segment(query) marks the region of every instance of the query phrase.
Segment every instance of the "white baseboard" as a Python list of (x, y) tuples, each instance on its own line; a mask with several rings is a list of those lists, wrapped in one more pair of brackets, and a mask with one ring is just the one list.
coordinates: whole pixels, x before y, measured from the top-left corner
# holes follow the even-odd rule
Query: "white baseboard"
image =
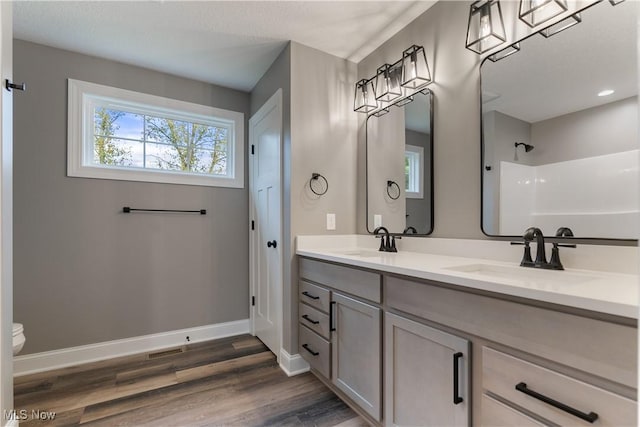
[[(32, 354), (15, 357), (13, 366), (14, 376), (19, 376), (108, 359), (142, 353), (193, 343), (249, 333), (249, 319), (203, 326), (111, 341)], [(189, 342), (185, 339), (189, 335)]]
[(289, 376), (294, 376), (306, 372), (310, 370), (310, 366), (299, 354), (291, 355), (285, 350), (281, 348), (280, 353), (280, 368)]

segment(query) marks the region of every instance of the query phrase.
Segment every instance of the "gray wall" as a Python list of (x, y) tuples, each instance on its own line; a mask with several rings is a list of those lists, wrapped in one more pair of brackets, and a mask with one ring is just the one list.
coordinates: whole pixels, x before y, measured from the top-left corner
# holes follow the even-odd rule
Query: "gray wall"
[(531, 127), (531, 142), (536, 148), (531, 152), (535, 166), (539, 165), (603, 155), (638, 149), (638, 97), (631, 97), (625, 99), (535, 123)]
[(418, 233), (428, 233), (431, 223), (431, 206), (429, 193), (430, 191), (430, 176), (429, 165), (431, 165), (430, 140), (430, 135), (425, 133), (414, 131), (407, 129), (405, 135), (405, 144), (410, 145), (419, 146), (424, 148), (424, 171), (423, 184), (424, 198), (420, 199), (406, 198), (406, 212), (408, 216), (405, 224), (413, 226), (418, 230)]
[[(434, 120), (434, 223), (433, 237), (460, 238), (486, 238), (481, 230), (480, 83), (479, 67), (482, 57), (465, 48), (465, 38), (471, 1), (440, 1), (396, 34), (358, 64), (358, 78), (369, 78), (375, 75), (376, 68), (385, 63), (393, 63), (401, 58), (402, 52), (413, 44), (424, 46), (434, 82), (429, 87), (435, 95)], [(358, 232), (366, 232), (364, 161), (365, 133), (364, 129), (365, 115), (359, 113), (358, 132)], [(501, 2), (507, 36), (507, 43), (520, 39), (532, 31), (525, 25), (516, 25), (519, 1)], [(583, 5), (582, 1), (568, 4), (570, 10)]]
[[(479, 66), (481, 57), (464, 48), (470, 2), (439, 2), (395, 35), (358, 64), (358, 78), (368, 78), (374, 75), (377, 67), (385, 63), (392, 63), (401, 58), (402, 52), (413, 44), (424, 45), (434, 82), (429, 87), (434, 93), (434, 191), (434, 237), (463, 238), (483, 238), (480, 226), (480, 135)], [(358, 201), (358, 232), (365, 232), (365, 204), (361, 195)], [(359, 160), (363, 162), (364, 142), (364, 114), (359, 114)], [(359, 188), (364, 190), (364, 174), (359, 166)]]
[[(351, 112), (353, 103), (351, 86), (355, 79), (355, 64), (348, 61), (300, 44), (292, 42), (281, 54), (251, 92), (251, 112), (255, 112), (278, 88), (283, 88), (283, 121), (284, 131), (283, 162), (283, 232), (285, 240), (283, 246), (284, 269), (283, 280), (283, 348), (290, 354), (297, 354), (297, 295), (298, 270), (295, 252), (295, 235), (339, 234), (355, 234), (356, 212), (355, 197), (356, 189), (356, 119)], [(310, 191), (309, 182), (312, 172), (319, 172), (328, 179), (329, 191), (319, 198)], [(336, 231), (326, 231), (326, 213), (336, 213)]]
[[(29, 90), (15, 97), (15, 170), (14, 305), (16, 321), (24, 323), (27, 339), (24, 354), (248, 318), (248, 187), (237, 189), (74, 178), (66, 177), (67, 115), (67, 79), (71, 78), (243, 112), (248, 121), (249, 94), (110, 61), (16, 40), (14, 44), (14, 74), (27, 83)], [(122, 206), (150, 208), (207, 209), (208, 215), (121, 214)]]
[[(500, 161), (514, 162), (515, 148), (515, 142), (531, 144), (531, 124), (496, 111), (491, 111), (483, 114), (484, 152), (483, 179), (483, 230), (488, 234), (499, 235), (500, 178), (501, 174)], [(538, 148), (526, 154), (524, 147), (518, 146), (518, 164), (534, 165), (534, 155)], [(492, 167), (488, 172), (486, 166)]]
[[(291, 245), (296, 235), (339, 234), (352, 234), (356, 232), (356, 131), (357, 119), (353, 111), (353, 84), (356, 80), (356, 64), (297, 43), (291, 43), (291, 168), (290, 185)], [(289, 323), (292, 327), (290, 331), (285, 326), (283, 347), (291, 353), (297, 353), (297, 292), (298, 288), (297, 259), (293, 254), (285, 258), (285, 270), (290, 269), (290, 281), (284, 283), (285, 324)], [(319, 172), (329, 181), (329, 191), (319, 198), (310, 191), (309, 182), (312, 172)], [(336, 217), (336, 231), (326, 231), (326, 213), (334, 213)]]
[[(406, 225), (406, 207), (404, 186), (405, 172), (404, 164), (405, 160), (405, 108), (394, 108), (380, 117), (370, 116), (367, 122), (367, 161), (369, 166), (367, 170), (368, 214), (367, 213), (368, 228), (372, 233), (375, 228), (375, 215), (380, 215), (382, 219), (382, 225), (393, 233), (402, 233)], [(389, 180), (396, 182), (400, 187), (400, 196), (396, 199), (392, 199), (387, 193), (387, 184)]]

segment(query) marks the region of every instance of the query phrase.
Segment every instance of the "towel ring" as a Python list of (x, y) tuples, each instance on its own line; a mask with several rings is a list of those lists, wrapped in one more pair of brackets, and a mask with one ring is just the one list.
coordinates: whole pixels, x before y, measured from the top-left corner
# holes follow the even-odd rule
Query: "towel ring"
[[(400, 197), (401, 193), (401, 190), (399, 186), (395, 181), (389, 180), (387, 182), (387, 188), (386, 190), (388, 195), (392, 200), (396, 200)], [(390, 187), (391, 188), (395, 186), (397, 189), (397, 195), (393, 196), (390, 191)]]
[[(315, 194), (319, 196), (325, 195), (328, 190), (328, 182), (326, 178), (322, 175), (318, 173), (312, 173), (311, 180), (310, 178), (309, 184), (311, 191)], [(315, 182), (319, 182), (320, 177), (324, 182), (324, 186), (320, 182), (320, 190), (318, 190), (314, 189), (314, 187), (313, 183)]]

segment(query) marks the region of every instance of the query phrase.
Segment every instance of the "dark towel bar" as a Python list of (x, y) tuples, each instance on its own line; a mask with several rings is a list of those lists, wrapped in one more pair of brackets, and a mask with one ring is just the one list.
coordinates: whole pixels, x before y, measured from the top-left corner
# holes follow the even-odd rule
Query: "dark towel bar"
[(206, 215), (206, 209), (194, 210), (185, 210), (163, 209), (143, 209), (131, 208), (127, 206), (122, 207), (123, 213), (129, 213), (134, 211), (153, 212), (161, 212), (184, 213), (198, 213), (202, 215)]

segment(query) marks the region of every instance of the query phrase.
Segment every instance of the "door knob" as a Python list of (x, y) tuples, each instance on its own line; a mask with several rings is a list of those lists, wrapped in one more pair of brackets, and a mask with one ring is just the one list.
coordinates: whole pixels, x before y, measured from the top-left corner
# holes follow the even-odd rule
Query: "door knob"
[(277, 246), (277, 241), (275, 240), (271, 241), (268, 241), (267, 243), (267, 247), (272, 248), (270, 247), (276, 248)]

